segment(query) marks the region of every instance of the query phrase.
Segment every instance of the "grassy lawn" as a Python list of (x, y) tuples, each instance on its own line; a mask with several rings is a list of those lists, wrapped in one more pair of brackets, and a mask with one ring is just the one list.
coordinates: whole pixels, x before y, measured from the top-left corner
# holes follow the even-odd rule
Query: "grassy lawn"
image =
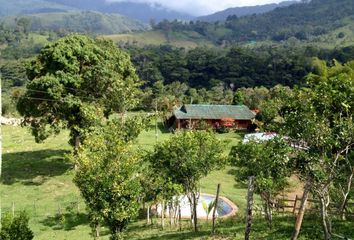
[[(3, 170), (2, 183), (0, 188), (2, 212), (11, 213), (13, 205), (16, 211), (25, 210), (29, 213), (31, 228), (35, 233), (35, 239), (41, 240), (54, 239), (85, 239), (90, 238), (90, 230), (85, 212), (85, 208), (77, 188), (72, 182), (74, 174), (72, 164), (66, 160), (65, 156), (71, 149), (68, 143), (68, 132), (64, 132), (39, 144), (35, 142), (28, 129), (20, 127), (2, 126), (4, 142), (3, 147)], [(222, 194), (236, 202), (239, 198), (241, 206), (245, 190), (240, 188), (233, 188), (235, 178), (229, 173), (230, 169), (214, 172), (202, 181), (202, 191), (208, 193), (214, 193), (217, 183), (222, 183), (222, 191), (229, 194)], [(155, 128), (151, 125), (151, 130), (143, 132), (137, 141), (137, 146), (147, 150), (151, 150), (156, 142)], [(224, 140), (228, 149), (239, 141), (240, 137), (236, 133), (221, 134), (220, 139)], [(172, 133), (165, 132), (162, 127), (158, 128), (157, 142), (168, 139)], [(57, 218), (58, 213), (62, 213), (63, 217)]]
[[(35, 240), (91, 239), (89, 226), (84, 205), (77, 188), (72, 182), (74, 174), (72, 164), (66, 160), (65, 156), (71, 149), (68, 143), (68, 132), (64, 132), (55, 137), (49, 139), (44, 143), (36, 144), (28, 129), (17, 127), (3, 126), (3, 174), (0, 188), (2, 212), (11, 213), (14, 205), (15, 211), (26, 210), (30, 216), (30, 226), (35, 234)], [(240, 209), (239, 214), (232, 219), (220, 221), (218, 225), (218, 239), (242, 239), (244, 228), (244, 221), (242, 216), (244, 212), (246, 191), (245, 186), (235, 182), (232, 168), (228, 167), (222, 170), (215, 171), (201, 181), (201, 192), (215, 194), (217, 183), (221, 183), (221, 195), (231, 199)], [(191, 233), (189, 223), (185, 221), (182, 233), (170, 227), (162, 231), (158, 225), (146, 226), (144, 220), (139, 220), (132, 223), (127, 232), (127, 239), (211, 239), (209, 223), (201, 222), (201, 230), (198, 234)], [(288, 239), (293, 223), (293, 216), (281, 216), (276, 218), (274, 230), (268, 231), (264, 222), (259, 215), (255, 220), (253, 239)], [(154, 144), (169, 138), (171, 134), (158, 127), (157, 137), (153, 125), (150, 130), (142, 133), (136, 143), (139, 148), (148, 150), (153, 148)], [(301, 239), (319, 239), (321, 232), (319, 221), (314, 224), (312, 220), (306, 222), (305, 231)], [(226, 143), (225, 152), (240, 141), (241, 136), (235, 133), (217, 135)], [(337, 225), (336, 232), (349, 235), (354, 227), (353, 221)], [(102, 229), (103, 240), (109, 239), (108, 229)], [(311, 230), (314, 225), (315, 230)]]

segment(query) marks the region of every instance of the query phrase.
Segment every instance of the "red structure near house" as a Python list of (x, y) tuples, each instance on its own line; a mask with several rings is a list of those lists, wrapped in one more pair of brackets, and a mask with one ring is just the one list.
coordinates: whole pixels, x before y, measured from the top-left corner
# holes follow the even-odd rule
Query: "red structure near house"
[(188, 104), (189, 105), (184, 105), (173, 112), (173, 116), (169, 119), (169, 123), (177, 129), (184, 128), (198, 128), (203, 125), (207, 124), (208, 126), (216, 129), (221, 128), (249, 129), (256, 114), (250, 110), (247, 106), (241, 105), (210, 105)]

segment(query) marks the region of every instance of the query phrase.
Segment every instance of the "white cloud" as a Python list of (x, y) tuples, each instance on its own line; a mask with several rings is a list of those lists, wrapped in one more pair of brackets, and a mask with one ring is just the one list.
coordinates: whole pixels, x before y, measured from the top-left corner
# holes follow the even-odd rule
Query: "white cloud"
[(272, 3), (278, 3), (285, 0), (106, 0), (111, 2), (114, 1), (134, 2), (157, 3), (170, 9), (179, 11), (191, 14), (196, 16), (209, 14), (226, 9), (226, 8), (242, 6), (247, 6), (260, 5)]

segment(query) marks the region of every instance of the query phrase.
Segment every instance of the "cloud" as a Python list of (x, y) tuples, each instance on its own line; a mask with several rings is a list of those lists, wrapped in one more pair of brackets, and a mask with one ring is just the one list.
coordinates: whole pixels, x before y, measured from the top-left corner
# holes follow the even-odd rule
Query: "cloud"
[(196, 16), (204, 15), (209, 14), (226, 9), (226, 8), (242, 6), (247, 6), (260, 5), (272, 3), (278, 3), (285, 0), (106, 0), (110, 2), (116, 1), (114, 2), (127, 2), (148, 3), (153, 4), (155, 3), (160, 4), (165, 7), (169, 9), (178, 11), (190, 14)]

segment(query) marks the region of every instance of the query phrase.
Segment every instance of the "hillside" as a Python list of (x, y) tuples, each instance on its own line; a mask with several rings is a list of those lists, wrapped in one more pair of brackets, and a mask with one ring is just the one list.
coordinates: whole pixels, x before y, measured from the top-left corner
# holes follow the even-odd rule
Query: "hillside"
[(154, 26), (154, 31), (160, 31), (166, 36), (182, 34), (188, 32), (188, 35), (197, 35), (204, 41), (212, 42), (215, 45), (223, 47), (234, 44), (242, 44), (261, 45), (269, 42), (282, 44), (290, 41), (289, 44), (293, 44), (294, 41), (301, 44), (313, 44), (322, 43), (327, 46), (348, 46), (348, 41), (352, 41), (352, 27), (354, 24), (354, 1), (350, 0), (340, 0), (336, 1), (328, 0), (313, 0), (310, 2), (306, 1), (285, 7), (277, 8), (267, 13), (248, 16), (238, 17), (234, 15), (230, 17), (224, 22), (216, 22), (212, 23), (200, 21), (183, 22), (179, 21), (162, 21)]
[(225, 10), (214, 13), (214, 14), (198, 17), (197, 20), (209, 22), (224, 21), (230, 16), (235, 15), (238, 17), (269, 12), (279, 7), (285, 7), (297, 3), (297, 1), (285, 1), (280, 3), (276, 4), (275, 3), (271, 4), (260, 5), (254, 6), (241, 7), (229, 8)]
[[(118, 14), (105, 14), (97, 12), (87, 11), (71, 11), (67, 12), (46, 13), (26, 15), (22, 16), (30, 20), (31, 24), (31, 31), (46, 30), (58, 30), (63, 29), (68, 32), (79, 32), (99, 34), (104, 34), (125, 33), (135, 31), (148, 30), (148, 26), (140, 22)], [(15, 24), (16, 16), (2, 18), (2, 20), (6, 25), (10, 26)]]
[(161, 5), (157, 4), (151, 4), (140, 2), (123, 1), (117, 2), (108, 2), (104, 0), (74, 0), (76, 1), (68, 0), (47, 0), (47, 1), (77, 8), (83, 10), (90, 10), (97, 11), (105, 13), (116, 13), (130, 17), (139, 20), (143, 22), (148, 23), (153, 19), (154, 21), (159, 22), (165, 19), (170, 20), (178, 19), (181, 20), (189, 20), (194, 17), (184, 13), (171, 10), (166, 8)]
[(292, 5), (288, 7), (278, 8), (268, 13), (253, 16), (231, 19), (225, 23), (226, 27), (234, 31), (225, 37), (225, 39), (236, 41), (241, 41), (264, 40), (268, 39), (276, 41), (281, 41), (294, 37), (300, 40), (307, 40), (330, 32), (347, 24), (348, 17), (353, 19), (354, 15), (354, 1), (350, 0), (339, 0), (335, 1), (329, 0), (312, 0), (311, 2)]
[(0, 17), (3, 16), (9, 16), (25, 14), (30, 13), (54, 12), (65, 12), (71, 10), (75, 9), (74, 8), (69, 6), (57, 3), (50, 2), (45, 0), (18, 0), (14, 1), (4, 0), (0, 0)]
[(139, 46), (150, 45), (161, 45), (168, 44), (177, 47), (191, 49), (200, 46), (213, 46), (213, 43), (205, 38), (205, 37), (194, 31), (172, 32), (167, 35), (161, 31), (158, 30), (154, 31), (149, 31), (133, 33), (106, 35), (102, 37), (113, 40), (121, 45), (128, 44), (135, 44)]

